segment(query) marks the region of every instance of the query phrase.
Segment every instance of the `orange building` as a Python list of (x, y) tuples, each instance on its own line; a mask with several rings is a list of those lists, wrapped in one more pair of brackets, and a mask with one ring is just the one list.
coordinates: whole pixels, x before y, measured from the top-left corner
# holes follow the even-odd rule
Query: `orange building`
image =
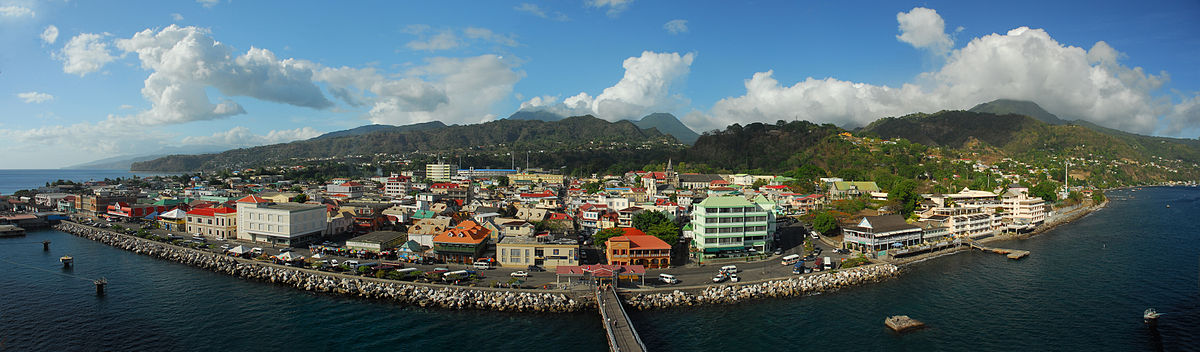
[(670, 266), (671, 246), (661, 239), (646, 234), (642, 231), (635, 228), (618, 228), (623, 231), (624, 235), (610, 238), (606, 243), (606, 252), (608, 265), (640, 265), (650, 268), (666, 268)]
[(490, 230), (473, 221), (467, 220), (433, 237), (433, 249), (439, 259), (450, 262), (470, 263), (479, 259), (487, 248)]

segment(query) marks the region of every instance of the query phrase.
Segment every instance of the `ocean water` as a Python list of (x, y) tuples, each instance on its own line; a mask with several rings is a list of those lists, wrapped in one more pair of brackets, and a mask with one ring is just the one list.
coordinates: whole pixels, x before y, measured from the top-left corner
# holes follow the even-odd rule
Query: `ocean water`
[[(1033, 255), (1016, 262), (996, 254), (973, 252), (947, 256), (912, 265), (898, 279), (809, 297), (765, 300), (733, 305), (636, 312), (631, 315), (645, 343), (653, 351), (793, 351), (896, 350), (941, 351), (1044, 350), (1093, 351), (1200, 350), (1200, 188), (1147, 188), (1136, 192), (1118, 191), (1108, 208), (1028, 240), (1001, 242), (995, 246), (1031, 250)], [(248, 350), (279, 351), (371, 350), (606, 351), (607, 347), (597, 313), (530, 314), (424, 309), (374, 301), (308, 293), (270, 284), (243, 280), (134, 254), (48, 229), (0, 243), (0, 350), (31, 351), (62, 350), (162, 350), (185, 351)], [(890, 333), (883, 325), (884, 317), (904, 313), (927, 323), (929, 328), (906, 334)], [(1142, 325), (1141, 313), (1148, 306), (1165, 313), (1156, 330)], [(108, 295), (97, 297), (88, 279), (103, 276), (109, 279)], [(68, 272), (61, 269), (57, 258), (64, 254), (75, 256), (76, 267)], [(51, 252), (41, 252), (40, 240), (52, 240)]]
[(60, 179), (81, 182), (93, 180), (99, 181), (106, 178), (115, 179), (119, 177), (128, 178), (135, 175), (141, 177), (160, 175), (174, 175), (170, 173), (158, 173), (142, 172), (136, 173), (124, 170), (44, 169), (0, 169), (0, 194), (6, 195), (22, 189), (33, 189), (44, 186), (48, 182), (53, 182)]

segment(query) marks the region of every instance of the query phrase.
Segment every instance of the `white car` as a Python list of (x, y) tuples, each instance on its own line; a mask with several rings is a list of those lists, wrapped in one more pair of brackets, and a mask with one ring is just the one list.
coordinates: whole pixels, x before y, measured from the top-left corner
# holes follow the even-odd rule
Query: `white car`
[(511, 272), (510, 276), (520, 278), (526, 278), (530, 275), (525, 271), (517, 271), (512, 273)]
[(723, 273), (719, 273), (711, 280), (715, 283), (719, 283), (724, 281), (729, 277)]
[(736, 273), (730, 273), (729, 276), (730, 281), (735, 283), (740, 281), (740, 279)]

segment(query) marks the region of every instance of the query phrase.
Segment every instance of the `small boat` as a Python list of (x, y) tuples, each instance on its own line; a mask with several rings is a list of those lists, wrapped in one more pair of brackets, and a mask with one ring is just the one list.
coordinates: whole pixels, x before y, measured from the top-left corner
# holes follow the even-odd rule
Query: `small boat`
[(1149, 308), (1145, 310), (1143, 315), (1144, 323), (1152, 325), (1156, 324), (1157, 320), (1162, 314), (1157, 312), (1154, 308)]
[(70, 255), (66, 255), (60, 258), (60, 262), (62, 263), (64, 268), (68, 268), (72, 265), (73, 261), (73, 257), (69, 256)]

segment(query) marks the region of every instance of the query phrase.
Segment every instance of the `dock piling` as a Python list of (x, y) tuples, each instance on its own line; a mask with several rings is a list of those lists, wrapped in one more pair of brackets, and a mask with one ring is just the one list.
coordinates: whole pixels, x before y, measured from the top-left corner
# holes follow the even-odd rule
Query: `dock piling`
[(46, 240), (45, 240), (42, 242), (43, 246), (43, 251), (49, 251), (49, 247), (50, 241)]
[(97, 296), (103, 296), (104, 294), (105, 287), (107, 283), (107, 281), (104, 277), (99, 279), (93, 281), (93, 282), (95, 286)]

